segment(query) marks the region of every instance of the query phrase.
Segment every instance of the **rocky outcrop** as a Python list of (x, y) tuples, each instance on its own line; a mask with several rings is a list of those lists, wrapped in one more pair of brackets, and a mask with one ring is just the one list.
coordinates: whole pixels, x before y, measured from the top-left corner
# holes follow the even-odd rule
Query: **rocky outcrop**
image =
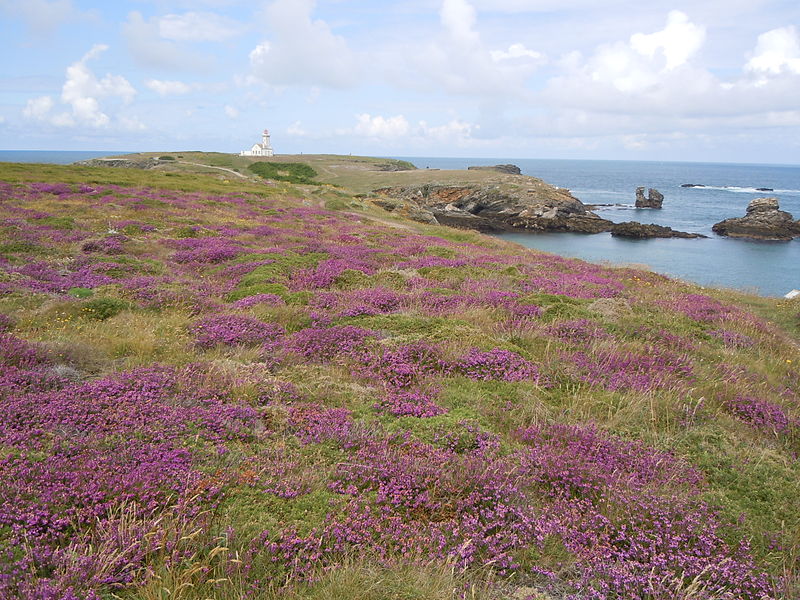
[(703, 238), (708, 237), (701, 234), (684, 232), (675, 230), (669, 227), (652, 224), (644, 224), (633, 221), (615, 224), (611, 229), (611, 235), (617, 237), (623, 237), (640, 239), (653, 238)]
[(635, 208), (648, 208), (661, 209), (663, 204), (664, 196), (657, 190), (653, 188), (649, 188), (647, 199), (644, 195), (644, 187), (637, 187), (636, 192)]
[(771, 197), (767, 198), (755, 198), (748, 206), (744, 217), (727, 219), (716, 224), (711, 228), (715, 233), (725, 236), (767, 240), (785, 241), (800, 236), (800, 220), (795, 221), (791, 213), (779, 210), (779, 202), (777, 198)]
[(118, 159), (99, 158), (80, 161), (72, 163), (77, 166), (98, 167), (129, 168), (136, 169), (150, 169), (158, 166), (158, 161), (149, 159), (142, 160)]
[(374, 204), (387, 211), (421, 223), (430, 224), (440, 224), (432, 212), (419, 206), (415, 203), (391, 198), (376, 198), (371, 200)]
[(429, 222), (492, 233), (506, 231), (598, 233), (609, 232), (617, 236), (637, 238), (664, 237), (696, 238), (703, 235), (682, 232), (657, 225), (645, 225), (635, 222), (616, 224), (593, 213), (567, 190), (540, 183), (532, 189), (520, 188), (512, 190), (499, 186), (461, 185), (439, 185), (431, 184), (403, 187), (384, 188), (374, 191), (379, 196), (372, 201), (386, 210), (403, 214), (418, 221)]
[(500, 165), (488, 166), (469, 166), (467, 170), (485, 170), (494, 171), (507, 174), (517, 175), (521, 175), (521, 170), (518, 166), (511, 164), (498, 164)]
[(396, 200), (413, 203), (424, 209), (430, 211), (441, 224), (489, 232), (522, 230), (535, 231), (565, 231), (585, 233), (595, 233), (611, 230), (612, 222), (601, 218), (590, 211), (567, 190), (539, 185), (531, 189), (522, 188), (510, 190), (495, 186), (466, 185), (456, 186), (425, 184), (416, 186), (385, 188), (375, 191), (380, 194)]

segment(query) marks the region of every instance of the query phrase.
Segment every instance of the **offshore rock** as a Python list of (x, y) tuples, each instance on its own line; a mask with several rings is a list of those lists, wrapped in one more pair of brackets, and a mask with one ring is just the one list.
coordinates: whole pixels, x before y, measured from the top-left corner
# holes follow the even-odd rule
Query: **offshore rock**
[(725, 236), (765, 240), (788, 241), (795, 237), (800, 237), (800, 220), (796, 221), (790, 213), (780, 210), (778, 199), (773, 197), (753, 199), (748, 206), (744, 217), (727, 219), (715, 224), (712, 229), (715, 233)]
[(610, 230), (614, 223), (601, 218), (587, 209), (581, 201), (571, 195), (569, 191), (544, 184), (538, 183), (532, 188), (507, 189), (494, 185), (450, 185), (428, 184), (404, 187), (383, 188), (375, 191), (385, 197), (414, 203), (422, 209), (430, 211), (441, 224), (487, 232), (510, 231), (555, 231), (589, 233), (596, 233)]
[(637, 187), (636, 192), (636, 197), (635, 208), (648, 208), (661, 209), (663, 204), (664, 196), (657, 190), (651, 187), (648, 191), (648, 197), (645, 199), (644, 192), (645, 187)]
[(669, 227), (652, 224), (644, 224), (634, 221), (615, 224), (611, 230), (611, 235), (617, 237), (624, 237), (640, 239), (651, 238), (684, 238), (691, 239), (708, 237), (701, 234), (684, 232), (675, 230)]
[(507, 174), (517, 175), (521, 175), (521, 170), (518, 166), (511, 164), (498, 164), (500, 165), (488, 166), (469, 166), (467, 170), (485, 170), (494, 171)]

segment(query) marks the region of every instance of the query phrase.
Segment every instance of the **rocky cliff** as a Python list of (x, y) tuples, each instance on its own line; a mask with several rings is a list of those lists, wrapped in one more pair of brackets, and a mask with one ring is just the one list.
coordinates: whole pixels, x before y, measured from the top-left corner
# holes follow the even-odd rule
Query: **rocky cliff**
[[(581, 201), (574, 197), (566, 190), (550, 186), (527, 189), (502, 189), (498, 186), (462, 185), (464, 186), (425, 184), (421, 185), (384, 188), (375, 191), (382, 196), (427, 211), (441, 224), (487, 231), (529, 230), (534, 231), (568, 231), (586, 233), (594, 233), (610, 230), (613, 223), (588, 210)], [(408, 212), (420, 212), (407, 207)]]

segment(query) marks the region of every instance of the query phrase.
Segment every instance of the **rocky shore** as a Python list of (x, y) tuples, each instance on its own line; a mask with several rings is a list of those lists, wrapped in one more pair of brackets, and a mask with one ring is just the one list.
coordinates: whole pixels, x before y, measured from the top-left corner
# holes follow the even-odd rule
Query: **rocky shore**
[(567, 190), (539, 183), (536, 188), (509, 190), (494, 186), (467, 185), (459, 186), (428, 184), (375, 189), (375, 204), (391, 212), (397, 212), (418, 221), (471, 229), (489, 233), (507, 231), (594, 233), (609, 232), (616, 236), (637, 238), (666, 237), (695, 238), (704, 236), (674, 230), (668, 227), (634, 222), (616, 223), (598, 216)]

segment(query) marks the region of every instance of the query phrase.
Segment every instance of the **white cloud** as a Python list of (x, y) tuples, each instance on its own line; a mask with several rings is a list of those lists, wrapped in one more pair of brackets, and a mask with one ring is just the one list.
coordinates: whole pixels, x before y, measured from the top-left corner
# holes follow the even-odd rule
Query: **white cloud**
[(10, 14), (23, 19), (28, 27), (34, 34), (42, 36), (51, 34), (60, 26), (76, 16), (77, 12), (70, 0), (0, 0), (0, 7)]
[(705, 39), (705, 28), (691, 23), (686, 15), (678, 11), (671, 11), (667, 17), (667, 24), (662, 30), (651, 33), (634, 33), (627, 41), (601, 45), (587, 60), (578, 53), (571, 53), (560, 63), (564, 72), (550, 80), (545, 96), (553, 103), (562, 106), (578, 106), (590, 110), (616, 112), (650, 110), (679, 112), (690, 101), (708, 94), (710, 90), (719, 88), (719, 82), (707, 71), (693, 66), (691, 60), (702, 47)]
[(366, 137), (393, 139), (407, 136), (410, 130), (409, 123), (403, 115), (399, 115), (387, 118), (380, 116), (372, 116), (366, 113), (357, 115), (357, 123), (353, 130), (354, 135)]
[(192, 90), (192, 86), (180, 81), (160, 80), (150, 79), (145, 82), (145, 86), (162, 96), (179, 95), (188, 93)]
[(99, 80), (88, 67), (86, 63), (106, 50), (108, 46), (102, 45), (95, 45), (82, 59), (67, 68), (67, 77), (62, 89), (62, 101), (71, 106), (73, 115), (79, 123), (95, 127), (106, 127), (109, 123), (111, 118), (100, 110), (99, 98), (113, 96), (119, 97), (125, 102), (130, 102), (137, 92), (123, 76), (109, 74)]
[(381, 59), (381, 64), (388, 64), (393, 72), (392, 83), (417, 89), (476, 97), (527, 97), (526, 82), (535, 71), (545, 60), (543, 55), (519, 42), (512, 42), (506, 50), (490, 50), (482, 38), (479, 28), (479, 14), (469, 0), (442, 0), (439, 12), (440, 32), (429, 33), (427, 41), (414, 45), (407, 43), (399, 45)]
[(800, 75), (800, 36), (794, 26), (787, 26), (769, 31), (760, 35), (752, 57), (745, 65), (745, 69), (752, 72), (775, 74), (786, 72)]
[(202, 55), (195, 51), (191, 52), (172, 41), (166, 40), (161, 36), (159, 19), (145, 19), (138, 11), (130, 12), (122, 28), (124, 37), (133, 56), (140, 63), (149, 67), (172, 69), (183, 69), (202, 70), (215, 61), (212, 57)]
[(26, 106), (23, 109), (23, 116), (30, 119), (39, 120), (45, 119), (53, 108), (55, 104), (51, 96), (42, 96), (27, 100)]
[(471, 138), (474, 130), (479, 128), (475, 125), (458, 119), (455, 119), (443, 125), (435, 126), (429, 126), (426, 121), (420, 121), (417, 131), (417, 135), (429, 141), (458, 145)]
[(225, 105), (224, 110), (225, 114), (230, 118), (233, 119), (237, 119), (240, 115), (240, 114), (239, 110), (234, 107), (230, 105)]
[(188, 12), (183, 14), (169, 14), (157, 20), (159, 34), (161, 38), (174, 41), (203, 42), (220, 42), (237, 36), (244, 28), (234, 20), (213, 13), (197, 12)]
[(313, 85), (337, 88), (349, 87), (357, 82), (359, 69), (356, 59), (343, 37), (334, 34), (328, 24), (321, 20), (313, 20), (311, 15), (316, 4), (315, 0), (275, 0), (266, 8), (265, 15), (273, 36), (257, 45), (250, 53), (249, 58), (253, 73), (267, 83), (273, 85)]
[(108, 127), (112, 122), (111, 117), (101, 108), (100, 99), (117, 98), (124, 103), (130, 102), (137, 92), (123, 76), (108, 74), (99, 79), (88, 66), (87, 62), (98, 57), (108, 46), (96, 45), (78, 61), (70, 65), (66, 71), (66, 78), (62, 88), (61, 101), (69, 110), (55, 114), (51, 113), (57, 104), (50, 96), (43, 96), (29, 100), (23, 110), (23, 116), (35, 120), (46, 121), (58, 127), (69, 127), (77, 125), (100, 129)]
[(465, 0), (443, 0), (442, 6), (440, 12), (440, 17), (442, 25), (453, 39), (459, 42), (471, 45), (479, 43), (480, 39), (478, 34), (474, 29), (477, 22), (477, 14), (473, 6)]
[(637, 33), (630, 37), (630, 47), (638, 53), (652, 60), (660, 50), (666, 61), (665, 69), (670, 70), (685, 64), (702, 46), (705, 40), (705, 28), (689, 22), (687, 15), (679, 11), (675, 10), (668, 13), (667, 24), (663, 30), (650, 34)]
[(507, 60), (522, 59), (532, 59), (536, 61), (540, 61), (544, 59), (544, 55), (542, 53), (528, 49), (522, 43), (517, 43), (510, 45), (507, 51), (497, 50), (490, 51), (491, 58), (496, 62)]

